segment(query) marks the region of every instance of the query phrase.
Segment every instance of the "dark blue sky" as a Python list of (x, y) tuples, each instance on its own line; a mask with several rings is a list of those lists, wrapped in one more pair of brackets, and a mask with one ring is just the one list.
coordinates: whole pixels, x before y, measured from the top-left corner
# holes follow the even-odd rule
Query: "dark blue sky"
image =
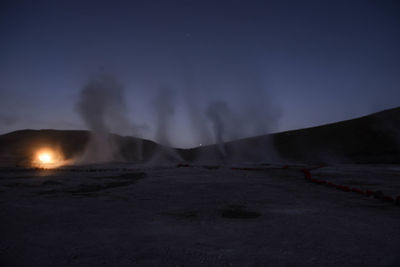
[[(172, 95), (174, 112), (168, 120), (170, 141), (174, 145), (187, 147), (208, 141), (198, 134), (200, 127), (210, 128), (204, 117), (208, 105), (214, 101), (224, 101), (237, 119), (235, 127), (240, 128), (250, 120), (260, 121), (260, 129), (245, 130), (231, 137), (260, 134), (264, 131), (278, 131), (311, 126), (351, 118), (400, 105), (400, 5), (398, 1), (146, 1), (26, 1), (15, 0), (0, 2), (0, 133), (26, 128), (86, 129), (75, 108), (83, 86), (101, 70), (112, 73), (124, 87), (128, 118), (134, 125), (144, 125), (139, 135), (155, 139), (157, 124), (157, 96), (164, 87)], [(192, 125), (202, 120), (204, 125)], [(124, 134), (137, 134), (125, 130)]]

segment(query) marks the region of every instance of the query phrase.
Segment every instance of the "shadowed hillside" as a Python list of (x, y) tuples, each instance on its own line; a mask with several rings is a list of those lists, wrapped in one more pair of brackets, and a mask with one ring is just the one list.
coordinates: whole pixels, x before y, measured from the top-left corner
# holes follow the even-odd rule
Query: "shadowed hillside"
[[(224, 160), (229, 161), (286, 161), (324, 163), (322, 162), (353, 163), (400, 163), (400, 108), (395, 108), (359, 118), (325, 125), (316, 127), (284, 132), (275, 134), (248, 138), (226, 143), (227, 158), (223, 159), (219, 156), (215, 145), (189, 149), (177, 149), (178, 154), (184, 159), (190, 161), (206, 159), (210, 161)], [(5, 134), (0, 136), (0, 152), (2, 165), (22, 164), (28, 162), (32, 157), (36, 150), (42, 147), (55, 147), (61, 150), (67, 160), (83, 153), (91, 134), (87, 131), (32, 130), (23, 130)], [(124, 137), (116, 135), (112, 135), (118, 145), (122, 157), (127, 161), (150, 160), (157, 151), (163, 151), (160, 146), (151, 141), (138, 139), (133, 137)], [(142, 157), (138, 158), (137, 151), (142, 151)]]
[[(316, 162), (324, 162), (383, 163), (400, 163), (400, 108), (394, 108), (359, 118), (315, 127), (279, 133), (270, 135), (277, 152), (283, 159), (290, 160)], [(254, 146), (263, 141), (267, 137), (265, 136), (243, 139), (239, 142), (245, 142)]]
[[(275, 161), (303, 162), (314, 163), (400, 163), (400, 108), (394, 108), (358, 118), (320, 126), (242, 139), (226, 143), (225, 146), (229, 156), (228, 160), (251, 161), (262, 161), (266, 162)], [(209, 146), (189, 150), (192, 152), (182, 151), (186, 155), (198, 154), (207, 155), (215, 154), (217, 150), (215, 146)]]

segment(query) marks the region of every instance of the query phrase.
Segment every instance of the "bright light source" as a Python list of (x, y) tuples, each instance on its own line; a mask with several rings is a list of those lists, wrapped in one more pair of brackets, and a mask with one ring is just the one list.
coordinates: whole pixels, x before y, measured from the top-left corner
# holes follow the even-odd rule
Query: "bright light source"
[(53, 156), (49, 153), (45, 152), (44, 153), (40, 153), (38, 156), (39, 161), (43, 164), (49, 164), (53, 162), (52, 157)]
[(32, 158), (32, 165), (35, 167), (43, 168), (48, 169), (57, 168), (72, 162), (71, 160), (65, 160), (62, 151), (57, 147), (52, 147), (48, 146), (46, 147), (38, 148), (34, 154)]

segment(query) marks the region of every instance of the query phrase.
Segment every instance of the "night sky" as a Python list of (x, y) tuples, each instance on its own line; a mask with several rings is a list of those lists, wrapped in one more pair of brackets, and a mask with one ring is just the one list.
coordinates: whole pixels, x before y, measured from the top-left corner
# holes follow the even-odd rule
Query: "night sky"
[[(400, 106), (400, 1), (233, 1), (88, 1), (38, 1), (3, 0), (0, 4), (0, 133), (21, 129), (87, 129), (76, 107), (82, 88), (100, 72), (110, 73), (122, 84), (127, 117), (134, 126), (109, 130), (128, 135), (136, 135), (157, 140), (157, 124), (164, 118), (171, 145), (185, 147), (211, 142), (206, 133), (212, 131), (207, 119), (207, 107), (212, 103), (223, 103), (235, 119), (233, 128), (247, 128), (231, 137), (234, 138), (312, 126), (356, 117), (384, 109)], [(161, 112), (170, 112), (168, 117), (156, 115)]]

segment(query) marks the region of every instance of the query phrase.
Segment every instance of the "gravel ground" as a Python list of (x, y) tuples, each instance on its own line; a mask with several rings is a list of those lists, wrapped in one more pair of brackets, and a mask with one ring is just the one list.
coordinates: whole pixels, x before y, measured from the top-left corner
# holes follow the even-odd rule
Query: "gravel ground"
[[(138, 168), (134, 169), (90, 169), (36, 170), (0, 169), (0, 266), (400, 266), (400, 206), (350, 192), (345, 192), (306, 181), (300, 169), (305, 166), (291, 166), (285, 170), (278, 166), (268, 165), (256, 170), (233, 170), (227, 166), (217, 168), (189, 167)], [(338, 183), (357, 186), (363, 189), (381, 190), (393, 196), (400, 195), (400, 166), (337, 165), (325, 167), (312, 171), (313, 176)]]

